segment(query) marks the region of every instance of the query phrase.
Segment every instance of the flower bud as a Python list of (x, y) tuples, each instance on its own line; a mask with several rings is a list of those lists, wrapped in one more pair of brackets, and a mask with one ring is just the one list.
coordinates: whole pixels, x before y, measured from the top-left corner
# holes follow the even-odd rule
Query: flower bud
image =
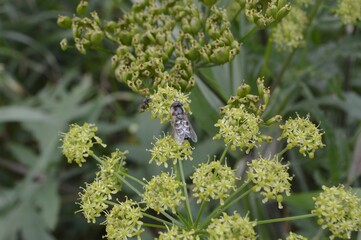
[(244, 97), (248, 94), (250, 93), (250, 89), (251, 89), (250, 85), (244, 83), (240, 85), (237, 89), (237, 95), (240, 97)]
[(64, 52), (65, 51), (68, 49), (68, 42), (66, 38), (63, 38), (60, 43), (61, 48)]
[(63, 28), (70, 28), (72, 24), (72, 21), (70, 17), (68, 16), (58, 16), (57, 22), (58, 26), (59, 26)]
[(81, 0), (76, 9), (76, 11), (80, 16), (81, 14), (81, 16), (85, 14), (88, 9), (88, 2), (83, 0)]

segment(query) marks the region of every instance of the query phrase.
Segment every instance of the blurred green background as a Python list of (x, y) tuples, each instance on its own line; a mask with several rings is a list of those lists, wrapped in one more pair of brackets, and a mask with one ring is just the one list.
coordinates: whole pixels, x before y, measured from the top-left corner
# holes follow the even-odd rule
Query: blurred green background
[[(161, 170), (153, 165), (147, 165), (151, 155), (145, 150), (150, 148), (154, 137), (170, 130), (169, 126), (160, 125), (159, 120), (151, 120), (148, 113), (138, 114), (137, 108), (142, 98), (129, 90), (125, 85), (116, 81), (111, 67), (110, 54), (94, 51), (82, 56), (74, 48), (62, 53), (59, 43), (62, 38), (71, 36), (71, 31), (59, 28), (56, 23), (58, 15), (72, 16), (78, 1), (32, 0), (0, 0), (0, 240), (23, 239), (101, 239), (105, 228), (98, 224), (87, 224), (81, 213), (74, 214), (79, 208), (76, 204), (80, 187), (94, 178), (96, 163), (91, 160), (81, 168), (68, 165), (61, 155), (59, 132), (67, 131), (69, 123), (95, 122), (99, 129), (98, 134), (108, 146), (105, 150), (99, 149), (98, 155), (107, 154), (117, 148), (130, 151), (127, 165), (133, 175), (148, 179)], [(243, 81), (255, 87), (255, 80), (260, 76), (265, 76), (267, 86), (272, 86), (272, 97), (268, 114), (281, 114), (286, 119), (290, 116), (311, 114), (312, 120), (324, 130), (324, 142), (327, 146), (316, 153), (315, 159), (305, 159), (296, 151), (287, 152), (285, 159), (291, 162), (291, 170), (295, 177), (293, 181), (293, 196), (286, 200), (287, 205), (283, 211), (270, 212), (268, 205), (262, 205), (258, 196), (254, 195), (240, 204), (241, 212), (253, 211), (251, 217), (261, 219), (282, 215), (306, 213), (313, 207), (311, 197), (324, 186), (346, 184), (358, 189), (360, 184), (361, 162), (361, 94), (361, 45), (360, 22), (354, 26), (344, 26), (334, 14), (335, 1), (316, 1), (321, 4), (305, 35), (306, 46), (290, 53), (277, 51), (270, 41), (269, 29), (257, 31), (243, 43), (240, 53), (232, 63), (208, 69), (202, 72), (227, 99)], [(213, 141), (212, 137), (216, 131), (214, 124), (218, 116), (218, 108), (223, 104), (204, 82), (197, 78), (197, 86), (191, 93), (194, 126), (199, 139), (194, 154), (194, 160), (185, 170), (188, 176), (197, 164), (222, 151), (225, 144), (221, 141)], [(263, 226), (258, 229), (259, 239), (277, 239), (290, 229), (310, 237), (324, 238), (314, 218), (287, 224), (272, 226)], [(95, 0), (89, 2), (89, 8), (97, 11), (103, 20), (119, 18), (131, 5), (131, 1), (111, 0)], [(232, 21), (232, 30), (239, 39), (253, 26), (241, 16)], [(242, 171), (246, 157), (243, 152), (229, 152), (228, 162)], [(265, 156), (279, 151), (282, 147), (279, 141), (259, 149)], [(233, 1), (221, 1), (224, 7), (232, 11)], [(151, 239), (155, 236), (153, 231), (144, 233), (144, 239)], [(275, 130), (271, 134), (276, 137), (280, 134)]]

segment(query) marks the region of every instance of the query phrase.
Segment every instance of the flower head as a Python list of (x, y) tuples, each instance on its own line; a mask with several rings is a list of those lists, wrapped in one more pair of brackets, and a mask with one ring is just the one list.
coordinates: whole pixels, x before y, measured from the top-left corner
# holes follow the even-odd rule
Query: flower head
[(160, 175), (156, 176), (144, 186), (145, 190), (143, 198), (148, 208), (154, 209), (157, 213), (170, 209), (174, 213), (176, 212), (176, 208), (180, 205), (184, 197), (181, 190), (182, 183), (176, 179), (174, 175), (170, 175), (164, 172)]
[(193, 158), (191, 155), (193, 149), (188, 141), (185, 141), (182, 145), (178, 145), (175, 141), (173, 137), (168, 135), (163, 138), (157, 139), (157, 141), (153, 144), (153, 148), (150, 151), (152, 156), (150, 160), (150, 164), (154, 160), (158, 166), (164, 163), (164, 167), (168, 168), (168, 161), (172, 161), (173, 165), (176, 165), (178, 160), (179, 161), (188, 160), (192, 160)]
[(283, 131), (281, 135), (278, 140), (284, 139), (282, 138), (287, 138), (287, 148), (290, 149), (297, 146), (299, 147), (299, 152), (305, 157), (307, 153), (310, 158), (314, 158), (314, 153), (317, 149), (326, 146), (322, 142), (322, 135), (323, 133), (319, 130), (317, 126), (312, 123), (309, 119), (309, 115), (305, 118), (300, 118), (297, 114), (297, 118), (287, 120), (284, 125), (280, 125), (280, 127)]
[(220, 204), (223, 205), (224, 203), (224, 199), (229, 196), (229, 191), (236, 188), (236, 180), (235, 171), (230, 168), (230, 167), (223, 165), (218, 161), (211, 161), (213, 162), (200, 164), (199, 166), (191, 177), (194, 185), (193, 191), (193, 195), (198, 199), (197, 203), (204, 201), (210, 201), (210, 199), (220, 199)]
[(288, 240), (307, 240), (307, 238), (301, 235), (291, 232), (290, 232), (289, 236), (285, 239)]
[(157, 92), (150, 96), (150, 100), (148, 104), (150, 108), (148, 108), (151, 112), (151, 114), (152, 118), (156, 118), (160, 119), (161, 123), (166, 123), (170, 121), (171, 117), (170, 107), (176, 100), (182, 103), (183, 106), (186, 111), (190, 114), (191, 114), (189, 105), (190, 101), (187, 95), (176, 89), (168, 86), (164, 86), (166, 87), (158, 87)]
[(234, 213), (231, 217), (225, 213), (223, 213), (223, 216), (217, 219), (212, 219), (212, 223), (208, 227), (206, 231), (209, 235), (209, 239), (226, 239), (230, 240), (247, 239), (251, 240), (256, 239), (256, 234), (254, 228), (256, 226), (256, 222), (249, 221), (248, 217), (242, 218), (238, 213)]
[(83, 188), (83, 193), (79, 193), (81, 211), (88, 222), (96, 222), (95, 218), (100, 216), (103, 211), (108, 208), (108, 204), (106, 204), (106, 200), (110, 200), (112, 197), (111, 195), (116, 193), (116, 191), (109, 189), (107, 185), (100, 179), (96, 178), (91, 184), (86, 183), (86, 189)]
[(247, 172), (248, 179), (254, 183), (253, 191), (260, 192), (261, 195), (264, 196), (263, 203), (267, 202), (269, 200), (276, 200), (278, 203), (278, 207), (282, 209), (282, 204), (283, 198), (282, 194), (290, 195), (291, 181), (293, 177), (290, 176), (288, 172), (289, 166), (283, 164), (275, 158), (271, 159), (264, 159), (260, 157), (260, 158), (254, 160), (248, 164), (249, 168)]
[(296, 48), (303, 46), (305, 44), (304, 37), (304, 30), (306, 29), (308, 21), (306, 13), (300, 8), (294, 7), (288, 15), (273, 29), (272, 34), (273, 41), (274, 41), (278, 50), (285, 51), (291, 51)]
[(124, 166), (125, 164), (125, 158), (126, 160), (125, 154), (127, 154), (127, 151), (123, 152), (117, 149), (115, 152), (111, 153), (111, 157), (104, 157), (102, 163), (99, 167), (100, 167), (100, 169), (97, 173), (97, 175), (104, 183), (110, 189), (114, 190), (118, 192), (122, 190), (121, 189), (122, 184), (117, 177), (116, 174), (120, 174), (122, 172), (126, 172), (126, 170)]
[(92, 155), (93, 153), (91, 149), (94, 144), (99, 144), (104, 147), (107, 145), (103, 144), (101, 139), (94, 134), (97, 132), (97, 127), (93, 124), (84, 123), (82, 127), (76, 124), (71, 124), (70, 127), (69, 132), (60, 134), (62, 136), (61, 140), (63, 143), (62, 148), (62, 152), (68, 160), (68, 163), (72, 163), (74, 161), (80, 166), (86, 162), (85, 158)]
[(247, 112), (245, 106), (241, 105), (240, 107), (236, 107), (224, 108), (224, 114), (222, 118), (218, 120), (215, 126), (219, 128), (219, 133), (213, 139), (219, 139), (223, 137), (226, 144), (231, 143), (231, 149), (234, 150), (238, 147), (241, 149), (243, 148), (247, 148), (246, 152), (248, 153), (259, 141), (262, 141), (259, 130), (259, 123), (262, 121), (259, 117), (252, 113)]
[(184, 229), (181, 229), (177, 226), (175, 225), (174, 224), (170, 230), (169, 228), (167, 232), (160, 232), (159, 239), (160, 240), (200, 240), (200, 236), (196, 235), (194, 230), (193, 229), (189, 231), (188, 231)]
[(329, 188), (325, 186), (322, 187), (323, 191), (318, 196), (313, 198), (315, 202), (315, 209), (311, 212), (317, 214), (318, 218), (318, 223), (324, 228), (328, 228), (332, 234), (330, 238), (332, 239), (336, 237), (344, 239), (350, 239), (352, 231), (361, 231), (361, 202), (359, 198), (354, 195), (342, 185), (337, 187), (333, 187)]
[(107, 214), (106, 219), (106, 233), (105, 237), (111, 240), (121, 240), (130, 238), (136, 236), (140, 239), (140, 234), (144, 231), (142, 228), (143, 222), (139, 221), (140, 218), (142, 218), (142, 209), (132, 200), (127, 200), (121, 203), (114, 206), (111, 211)]
[(358, 20), (359, 22), (361, 19), (361, 1), (357, 0), (338, 0), (338, 5), (336, 11), (336, 15), (340, 18), (342, 23), (345, 24), (356, 24)]

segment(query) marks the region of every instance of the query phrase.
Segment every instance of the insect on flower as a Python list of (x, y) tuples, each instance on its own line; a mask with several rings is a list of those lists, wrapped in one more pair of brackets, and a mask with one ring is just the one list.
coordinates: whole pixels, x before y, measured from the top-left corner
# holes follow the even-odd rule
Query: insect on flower
[(138, 108), (138, 112), (145, 112), (149, 107), (149, 103), (151, 100), (151, 98), (149, 97), (145, 97), (147, 98), (144, 98), (142, 102), (139, 104)]
[(174, 132), (174, 138), (176, 142), (178, 145), (182, 145), (184, 140), (189, 140), (190, 138), (193, 142), (197, 142), (197, 136), (193, 129), (191, 124), (188, 118), (187, 113), (184, 108), (181, 102), (177, 101), (174, 101), (170, 108), (172, 116), (172, 125)]

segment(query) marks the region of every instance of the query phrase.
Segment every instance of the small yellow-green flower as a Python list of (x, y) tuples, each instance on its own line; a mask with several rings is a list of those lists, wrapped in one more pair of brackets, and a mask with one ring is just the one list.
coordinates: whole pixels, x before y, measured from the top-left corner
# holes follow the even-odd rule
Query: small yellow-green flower
[(190, 101), (190, 100), (187, 95), (176, 89), (168, 86), (164, 86), (166, 87), (158, 87), (157, 92), (150, 96), (149, 107), (148, 109), (152, 112), (151, 113), (152, 118), (159, 118), (161, 123), (166, 123), (170, 121), (171, 119), (171, 115), (170, 108), (174, 101), (178, 101), (182, 103), (185, 110), (190, 114), (191, 114), (189, 105)]
[(100, 179), (96, 178), (91, 184), (86, 183), (86, 189), (83, 188), (83, 193), (79, 193), (80, 200), (79, 204), (81, 208), (80, 212), (82, 212), (87, 221), (95, 223), (96, 219), (94, 218), (100, 217), (103, 211), (108, 208), (108, 203), (107, 205), (106, 200), (110, 200), (112, 198), (112, 194), (115, 194), (117, 191), (109, 189), (107, 185)]
[(256, 239), (256, 234), (254, 228), (256, 226), (256, 222), (249, 221), (248, 217), (242, 218), (238, 213), (234, 213), (231, 217), (225, 213), (223, 213), (223, 216), (217, 219), (212, 219), (211, 224), (207, 227), (207, 232), (209, 235), (208, 239), (215, 240), (224, 239), (231, 240), (235, 240), (244, 239), (251, 240)]
[(291, 149), (296, 146), (299, 147), (299, 152), (305, 157), (307, 153), (310, 158), (314, 158), (314, 153), (316, 150), (325, 146), (322, 142), (322, 137), (323, 133), (318, 129), (318, 127), (309, 120), (309, 115), (305, 118), (300, 118), (297, 114), (297, 118), (287, 120), (284, 125), (280, 125), (280, 127), (283, 131), (281, 135), (278, 140), (285, 138), (287, 139), (287, 148)]
[(340, 18), (342, 23), (345, 24), (355, 24), (359, 21), (361, 20), (361, 1), (359, 0), (339, 0), (337, 1), (338, 5), (336, 11), (336, 15)]
[(240, 149), (247, 148), (245, 153), (247, 153), (260, 142), (263, 140), (260, 135), (259, 126), (261, 119), (253, 113), (248, 113), (244, 105), (240, 105), (240, 107), (234, 108), (224, 108), (224, 114), (222, 118), (218, 120), (215, 126), (219, 128), (219, 133), (213, 139), (219, 139), (223, 137), (226, 144), (231, 143), (231, 149), (235, 151), (238, 146)]
[(289, 236), (285, 239), (288, 240), (308, 240), (307, 238), (301, 235), (291, 232), (290, 232)]
[(285, 51), (291, 51), (296, 48), (304, 46), (305, 43), (304, 38), (304, 32), (307, 26), (308, 21), (306, 13), (300, 8), (294, 7), (291, 11), (280, 23), (276, 25), (272, 32), (272, 38), (275, 43), (278, 50)]
[(168, 166), (168, 161), (171, 161), (175, 166), (177, 163), (177, 161), (189, 160), (193, 160), (192, 153), (193, 149), (188, 141), (184, 141), (182, 145), (178, 145), (175, 141), (173, 137), (168, 135), (163, 138), (157, 139), (157, 141), (153, 144), (153, 148), (150, 151), (152, 156), (150, 160), (150, 164), (154, 160), (158, 166), (164, 163), (164, 167), (167, 168)]
[(277, 200), (279, 208), (283, 208), (282, 204), (283, 198), (282, 193), (288, 196), (290, 195), (291, 181), (293, 177), (288, 174), (289, 164), (282, 164), (277, 158), (269, 159), (265, 159), (260, 157), (247, 164), (249, 168), (247, 172), (248, 179), (254, 183), (253, 191), (260, 193), (265, 198), (261, 201), (264, 203), (270, 200)]
[(158, 213), (170, 209), (174, 214), (176, 211), (176, 207), (180, 206), (182, 200), (184, 200), (181, 189), (182, 183), (176, 179), (174, 175), (170, 175), (164, 172), (160, 175), (156, 176), (144, 186), (145, 190), (143, 197), (144, 202), (145, 202), (147, 207), (153, 209)]
[(199, 166), (191, 177), (194, 185), (193, 191), (193, 195), (197, 198), (197, 203), (204, 201), (210, 201), (210, 199), (217, 200), (215, 199), (220, 199), (220, 204), (223, 205), (224, 203), (224, 199), (229, 196), (229, 191), (236, 188), (236, 179), (235, 171), (229, 167), (221, 164), (220, 161), (211, 161), (213, 162), (200, 164)]
[(330, 239), (334, 239), (335, 237), (343, 239), (350, 239), (353, 231), (361, 231), (361, 203), (360, 199), (356, 196), (352, 194), (350, 190), (346, 190), (344, 186), (342, 185), (336, 187), (331, 187), (329, 188), (325, 186), (322, 187), (323, 191), (318, 196), (313, 198), (315, 202), (315, 209), (311, 212), (317, 214), (318, 218), (318, 223), (324, 228), (329, 229), (332, 234)]
[(99, 177), (109, 189), (114, 190), (118, 192), (121, 191), (122, 182), (121, 182), (117, 176), (117, 174), (120, 174), (126, 172), (125, 165), (126, 156), (125, 158), (125, 154), (129, 153), (127, 151), (123, 152), (122, 152), (118, 149), (116, 149), (116, 151), (112, 153), (110, 157), (104, 157), (102, 160), (102, 164), (99, 165), (100, 169), (97, 173), (97, 177)]
[(61, 133), (61, 140), (63, 143), (62, 147), (62, 152), (68, 160), (68, 163), (72, 163), (74, 161), (80, 166), (86, 162), (85, 158), (93, 154), (92, 148), (94, 144), (99, 144), (104, 147), (107, 145), (103, 144), (101, 139), (95, 135), (97, 128), (94, 124), (84, 123), (82, 127), (76, 124), (71, 124), (68, 133)]
[(142, 228), (143, 222), (139, 220), (143, 217), (142, 213), (142, 209), (139, 207), (137, 203), (132, 200), (127, 200), (121, 203), (114, 206), (110, 212), (106, 217), (106, 235), (104, 236), (110, 240), (120, 240), (129, 239), (135, 236), (140, 240), (140, 235), (144, 230)]
[(194, 229), (190, 230), (181, 229), (177, 226), (175, 225), (174, 224), (170, 230), (169, 228), (167, 232), (162, 232), (158, 233), (160, 234), (158, 239), (161, 240), (200, 240), (200, 238), (197, 234), (196, 236)]

